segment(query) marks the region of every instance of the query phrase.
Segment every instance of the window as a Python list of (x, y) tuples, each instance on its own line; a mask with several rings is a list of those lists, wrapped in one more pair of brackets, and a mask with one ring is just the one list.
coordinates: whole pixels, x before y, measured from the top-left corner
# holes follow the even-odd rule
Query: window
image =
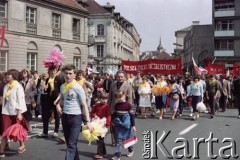
[(79, 70), (81, 69), (81, 57), (77, 56), (74, 56), (73, 59), (73, 63), (78, 71)]
[(26, 23), (35, 24), (36, 24), (36, 9), (31, 7), (27, 7), (26, 10)]
[(73, 28), (73, 33), (80, 33), (80, 20), (78, 19), (73, 18), (73, 24), (72, 28), (73, 26), (72, 30)]
[(61, 27), (61, 15), (60, 14), (52, 13), (52, 28), (56, 29), (60, 29)]
[(104, 25), (103, 24), (99, 24), (98, 26), (97, 24), (97, 35), (100, 36), (104, 35)]
[(102, 45), (97, 45), (97, 57), (103, 57), (104, 50), (104, 46)]
[(0, 17), (5, 18), (6, 18), (6, 2), (2, 1), (0, 1)]
[(0, 73), (7, 71), (7, 55), (8, 51), (6, 50), (1, 50), (0, 53)]
[(234, 26), (233, 21), (229, 20), (220, 21), (222, 20), (218, 21), (215, 21), (215, 30), (219, 31), (232, 30), (234, 29)]
[(234, 40), (216, 40), (215, 43), (215, 49), (218, 50), (234, 50)]
[(32, 52), (28, 52), (27, 55), (27, 67), (30, 71), (34, 71), (37, 70), (37, 53)]
[(229, 0), (225, 2), (221, 1), (215, 3), (215, 10), (218, 11), (233, 10), (234, 10), (235, 5), (234, 4), (234, 0)]

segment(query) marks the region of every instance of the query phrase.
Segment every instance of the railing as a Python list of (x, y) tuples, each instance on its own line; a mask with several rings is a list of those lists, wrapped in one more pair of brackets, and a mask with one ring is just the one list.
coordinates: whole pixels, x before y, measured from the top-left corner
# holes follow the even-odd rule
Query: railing
[(73, 40), (80, 41), (80, 33), (73, 33)]
[(52, 36), (55, 38), (61, 38), (61, 30), (59, 29), (53, 29), (52, 32)]
[(37, 25), (33, 24), (27, 24), (26, 27), (26, 33), (29, 34), (33, 35), (37, 35)]

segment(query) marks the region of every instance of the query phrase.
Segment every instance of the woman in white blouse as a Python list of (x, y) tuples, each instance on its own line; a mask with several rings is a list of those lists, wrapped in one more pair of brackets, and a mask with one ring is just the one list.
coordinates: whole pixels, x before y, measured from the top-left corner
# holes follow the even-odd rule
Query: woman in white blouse
[[(25, 101), (25, 97), (23, 88), (21, 84), (17, 81), (19, 76), (19, 72), (17, 70), (12, 69), (8, 71), (7, 71), (5, 75), (6, 80), (7, 84), (4, 86), (3, 95), (3, 100), (2, 117), (1, 122), (3, 131), (4, 131), (19, 120), (21, 125), (28, 131), (28, 127), (24, 118), (22, 115), (22, 113), (26, 112), (27, 109)], [(0, 151), (0, 157), (4, 157), (5, 156), (4, 151), (8, 140), (6, 137), (2, 137)], [(23, 153), (26, 150), (24, 142), (20, 142), (20, 146), (18, 150), (19, 153)]]
[(149, 83), (148, 82), (146, 77), (144, 77), (143, 76), (142, 81), (139, 86), (138, 92), (140, 96), (139, 102), (139, 106), (141, 111), (141, 114), (142, 118), (146, 118), (146, 114), (148, 109), (151, 107), (151, 101), (150, 97), (151, 93), (151, 88)]

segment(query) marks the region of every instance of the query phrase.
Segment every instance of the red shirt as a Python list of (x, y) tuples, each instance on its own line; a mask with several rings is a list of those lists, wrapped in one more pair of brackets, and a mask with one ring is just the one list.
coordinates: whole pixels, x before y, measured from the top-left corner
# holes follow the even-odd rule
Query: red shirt
[(90, 115), (91, 115), (92, 118), (94, 118), (96, 114), (100, 119), (101, 119), (105, 117), (106, 119), (106, 127), (109, 127), (111, 122), (111, 112), (110, 108), (107, 103), (96, 103), (93, 107)]

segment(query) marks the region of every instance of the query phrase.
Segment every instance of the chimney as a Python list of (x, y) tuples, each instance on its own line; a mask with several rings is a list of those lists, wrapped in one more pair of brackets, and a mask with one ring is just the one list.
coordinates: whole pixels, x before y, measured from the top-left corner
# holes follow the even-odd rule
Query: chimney
[(110, 4), (108, 1), (107, 4), (101, 7), (105, 7), (103, 8), (105, 9), (111, 13), (112, 15), (114, 12), (115, 6)]
[(200, 21), (192, 21), (192, 24), (193, 26), (201, 24), (200, 23)]

